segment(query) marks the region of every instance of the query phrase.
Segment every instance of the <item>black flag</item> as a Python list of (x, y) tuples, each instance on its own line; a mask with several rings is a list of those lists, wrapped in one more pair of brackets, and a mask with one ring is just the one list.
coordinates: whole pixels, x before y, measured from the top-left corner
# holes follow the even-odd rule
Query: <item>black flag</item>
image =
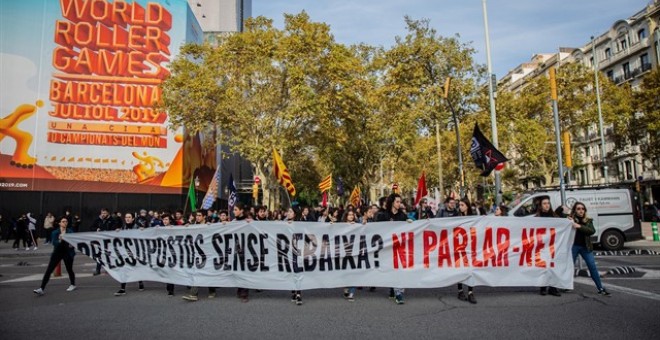
[(499, 164), (509, 160), (499, 151), (486, 138), (479, 129), (478, 124), (475, 123), (470, 153), (477, 167), (483, 170), (481, 176), (487, 177), (495, 168)]

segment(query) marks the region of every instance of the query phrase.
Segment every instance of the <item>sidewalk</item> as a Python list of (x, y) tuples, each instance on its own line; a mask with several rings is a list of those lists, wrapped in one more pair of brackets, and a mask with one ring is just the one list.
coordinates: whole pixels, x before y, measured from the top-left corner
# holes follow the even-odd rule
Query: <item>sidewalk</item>
[(644, 239), (653, 241), (653, 236), (651, 222), (643, 222), (641, 223), (642, 233)]
[[(38, 239), (37, 241), (39, 245), (37, 250), (35, 250), (31, 247), (26, 251), (24, 247), (19, 247), (18, 250), (12, 248), (14, 240), (12, 238), (6, 243), (3, 241), (0, 242), (0, 257), (29, 256), (44, 256), (49, 255), (53, 252), (53, 247), (51, 244), (45, 245), (45, 239)], [(22, 246), (22, 240), (19, 244), (19, 246)]]
[(641, 240), (640, 240), (628, 242), (625, 243), (624, 249), (645, 249), (657, 251), (660, 251), (660, 242), (655, 242), (651, 240), (645, 239)]

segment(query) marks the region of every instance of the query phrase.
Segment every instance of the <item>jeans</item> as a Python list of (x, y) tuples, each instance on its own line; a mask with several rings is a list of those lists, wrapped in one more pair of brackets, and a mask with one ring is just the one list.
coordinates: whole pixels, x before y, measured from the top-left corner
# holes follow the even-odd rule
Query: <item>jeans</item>
[(594, 256), (592, 251), (589, 251), (586, 247), (577, 245), (572, 245), (572, 251), (573, 263), (577, 258), (578, 254), (582, 256), (586, 263), (591, 277), (595, 284), (598, 290), (604, 289), (603, 288), (600, 277), (596, 265)]

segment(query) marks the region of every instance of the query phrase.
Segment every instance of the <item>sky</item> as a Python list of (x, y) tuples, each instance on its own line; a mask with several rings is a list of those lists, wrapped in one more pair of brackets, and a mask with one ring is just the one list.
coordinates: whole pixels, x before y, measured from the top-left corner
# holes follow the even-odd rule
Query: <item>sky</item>
[[(346, 44), (366, 43), (371, 45), (389, 47), (394, 44), (396, 36), (406, 35), (404, 18), (407, 14), (414, 19), (429, 19), (431, 26), (444, 36), (459, 34), (462, 42), (470, 42), (477, 51), (475, 62), (485, 65), (487, 61), (482, 0), (253, 0), (252, 5), (252, 16), (263, 16), (273, 19), (276, 27), (283, 28), (283, 13), (294, 14), (304, 10), (309, 14), (312, 21), (328, 23), (336, 41)], [(581, 47), (589, 43), (591, 37), (605, 33), (617, 20), (626, 19), (644, 8), (651, 0), (489, 0), (487, 4), (492, 65), (494, 73), (500, 78), (520, 64), (529, 61), (534, 54), (558, 52), (559, 47)]]

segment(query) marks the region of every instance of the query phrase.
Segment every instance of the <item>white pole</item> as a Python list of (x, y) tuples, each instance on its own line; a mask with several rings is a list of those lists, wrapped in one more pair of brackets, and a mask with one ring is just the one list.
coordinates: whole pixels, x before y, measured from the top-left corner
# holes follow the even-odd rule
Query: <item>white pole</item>
[(601, 143), (601, 158), (605, 183), (608, 183), (608, 167), (606, 163), (606, 149), (604, 136), (603, 121), (601, 106), (600, 91), (598, 75), (598, 62), (597, 57), (595, 51), (595, 40), (592, 35), (592, 50), (594, 71), (597, 106), (599, 122), (600, 137)]
[[(490, 48), (489, 34), (487, 12), (486, 0), (482, 0), (486, 44), (487, 64), (489, 79), (488, 85), (489, 89), (489, 97), (491, 121), (492, 143), (496, 149), (498, 146), (498, 138), (496, 116), (495, 100), (494, 87), (496, 78), (492, 71), (491, 55)], [(496, 200), (496, 204), (500, 205), (502, 200), (501, 185), (501, 179), (499, 171), (495, 170), (495, 180)]]

